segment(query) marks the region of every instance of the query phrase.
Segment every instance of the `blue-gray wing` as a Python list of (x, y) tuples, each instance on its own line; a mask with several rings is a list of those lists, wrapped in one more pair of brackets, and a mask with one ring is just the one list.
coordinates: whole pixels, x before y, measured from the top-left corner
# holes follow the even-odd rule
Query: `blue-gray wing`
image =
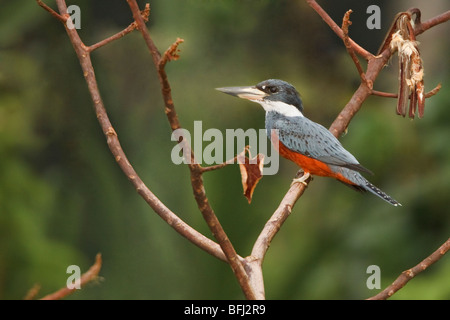
[(371, 173), (371, 171), (360, 165), (356, 158), (342, 146), (338, 139), (328, 130), (323, 126), (304, 117), (279, 117), (275, 115), (269, 116), (266, 119), (266, 128), (272, 128), (277, 130), (279, 139), (286, 147), (293, 151), (328, 164), (347, 168), (358, 171)]

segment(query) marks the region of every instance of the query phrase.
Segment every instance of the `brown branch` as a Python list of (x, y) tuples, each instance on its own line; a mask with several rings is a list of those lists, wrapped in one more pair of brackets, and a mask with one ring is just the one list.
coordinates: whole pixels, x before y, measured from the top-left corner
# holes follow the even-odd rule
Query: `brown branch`
[[(383, 92), (381, 91), (372, 90), (372, 95), (391, 98), (398, 98), (398, 94), (394, 93)], [(428, 98), (438, 93), (442, 86), (443, 85), (439, 84), (437, 86), (428, 92), (423, 95), (425, 96), (423, 97)]]
[[(314, 0), (305, 0), (319, 15), (330, 27), (338, 36), (339, 38), (344, 39), (344, 32), (333, 20), (319, 4)], [(360, 46), (349, 37), (349, 42), (354, 51), (361, 56), (367, 60), (371, 59), (373, 56), (372, 54)]]
[[(402, 273), (392, 285), (370, 299), (387, 299), (400, 289), (411, 279), (416, 275), (421, 272), (440, 259), (450, 248), (450, 238), (442, 246), (427, 258), (414, 267)], [(330, 131), (337, 137), (345, 131), (354, 115), (358, 112), (366, 98), (374, 92), (366, 85), (362, 83), (347, 104), (330, 127)], [(388, 61), (391, 55), (391, 51), (389, 47), (383, 47), (378, 56), (368, 59), (368, 65), (365, 78), (373, 83), (384, 66)], [(446, 12), (428, 20), (423, 23), (418, 23), (415, 27), (415, 36), (430, 28), (446, 21), (450, 20), (450, 11)], [(315, 1), (310, 0), (306, 0), (329, 25), (335, 33), (342, 38), (339, 31), (335, 25), (325, 12), (319, 7)], [(428, 93), (429, 96), (436, 94), (440, 88), (440, 84)], [(416, 22), (420, 22), (420, 16), (417, 15), (417, 11), (411, 10), (411, 13), (416, 14)]]
[[(82, 287), (88, 283), (92, 281), (97, 279), (102, 265), (102, 259), (100, 253), (96, 255), (96, 259), (95, 263), (91, 266), (89, 270), (82, 275), (80, 279), (80, 286)], [(71, 288), (65, 287), (51, 294), (47, 295), (39, 300), (58, 300), (63, 298), (71, 294), (77, 290), (77, 288)]]
[[(362, 82), (350, 100), (332, 124), (329, 129), (337, 138), (344, 132), (345, 132), (351, 120), (361, 107), (364, 100), (371, 94), (372, 90), (371, 86), (379, 73), (391, 56), (390, 50), (386, 49), (381, 54), (376, 57), (361, 47), (348, 37), (348, 42), (352, 50), (369, 61), (365, 75), (366, 81)], [(344, 40), (345, 36), (344, 32), (318, 4), (313, 0), (305, 0), (322, 18), (339, 37)]]
[[(200, 248), (219, 259), (223, 261), (228, 261), (218, 244), (197, 231), (187, 224), (161, 202), (150, 190), (144, 183), (134, 169), (128, 160), (121, 146), (117, 135), (110, 121), (101, 97), (98, 87), (93, 66), (90, 57), (90, 53), (87, 48), (82, 42), (75, 28), (69, 30), (66, 26), (66, 31), (77, 55), (92, 99), (94, 103), (94, 109), (103, 132), (105, 134), (108, 146), (116, 161), (123, 172), (136, 189), (138, 193), (160, 217), (181, 235)], [(67, 8), (64, 0), (57, 0), (58, 6), (63, 14), (67, 12)]]
[(128, 27), (121, 31), (115, 34), (88, 47), (88, 51), (91, 52), (99, 48), (108, 44), (113, 41), (121, 38), (127, 34), (135, 30), (137, 28), (136, 27), (135, 23), (131, 23)]
[[(283, 198), (278, 207), (267, 222), (258, 237), (252, 249), (251, 255), (245, 258), (246, 271), (249, 276), (249, 280), (257, 295), (263, 298), (265, 297), (264, 282), (262, 272), (262, 265), (267, 252), (273, 239), (291, 213), (293, 207), (297, 201), (302, 195), (306, 189), (306, 185), (299, 183), (293, 183)], [(311, 177), (307, 181), (308, 184), (312, 179)]]
[(428, 98), (438, 93), (442, 86), (440, 83), (435, 87), (435, 88), (424, 94), (425, 98)]
[[(365, 74), (366, 82), (361, 84), (347, 104), (332, 124), (329, 130), (337, 137), (341, 135), (347, 128), (352, 118), (360, 109), (364, 101), (372, 94), (372, 90), (368, 84), (373, 84), (378, 75), (391, 56), (391, 51), (389, 47), (382, 48), (383, 50), (375, 57), (359, 46), (349, 38), (351, 46), (354, 51), (368, 60), (368, 66)], [(344, 39), (344, 32), (314, 0), (305, 0), (322, 18), (341, 39)], [(432, 27), (449, 20), (450, 18), (450, 11), (446, 12), (419, 24), (415, 26), (414, 33), (417, 35)], [(411, 13), (415, 13), (413, 10)]]
[(403, 271), (400, 275), (392, 284), (382, 291), (376, 295), (367, 300), (385, 300), (389, 298), (396, 292), (402, 288), (413, 278), (433, 264), (440, 260), (450, 249), (450, 237), (445, 243), (440, 246), (437, 250), (418, 264), (412, 268), (407, 270)]
[[(140, 13), (139, 7), (135, 0), (127, 0), (129, 6), (133, 15), (133, 17), (142, 36), (149, 50), (159, 77), (160, 84), (165, 106), (165, 112), (168, 118), (172, 130), (175, 130), (181, 128), (175, 108), (171, 94), (171, 89), (166, 72), (165, 73), (164, 65), (161, 65), (161, 55), (158, 49), (154, 43), (146, 27), (145, 22)], [(192, 164), (196, 161), (191, 161)]]
[(165, 66), (169, 61), (178, 60), (180, 56), (179, 55), (179, 51), (178, 47), (182, 42), (183, 44), (184, 40), (180, 38), (177, 38), (177, 39), (165, 52), (161, 58), (159, 62), (157, 67), (158, 71), (162, 71), (165, 67)]
[[(253, 289), (249, 286), (248, 276), (241, 261), (242, 258), (238, 256), (235, 250), (208, 201), (204, 187), (201, 167), (195, 161), (191, 161), (189, 165), (191, 176), (191, 183), (197, 205), (204, 219), (223, 251), (247, 299), (256, 299)], [(139, 13), (139, 8), (136, 0), (127, 0), (134, 18), (152, 56), (158, 75), (160, 82), (162, 94), (165, 105), (165, 112), (172, 129), (173, 130), (181, 128), (171, 94), (171, 88), (164, 68), (167, 61), (169, 61), (181, 41), (178, 41), (171, 46), (162, 57), (152, 39)]]
[[(137, 24), (134, 20), (128, 27), (121, 31), (113, 35), (88, 47), (89, 52), (91, 52), (113, 41), (121, 38), (133, 31), (137, 28)], [(146, 23), (148, 21), (150, 12), (150, 7), (148, 3), (145, 8), (141, 13), (142, 17)]]
[(261, 259), (261, 264), (272, 240), (290, 214), (293, 207), (299, 198), (304, 192), (306, 189), (306, 185), (299, 183), (293, 183), (279, 205), (269, 220), (268, 220), (259, 236), (256, 241), (253, 247), (251, 255), (252, 259)]
[(195, 166), (191, 166), (191, 182), (194, 193), (194, 197), (205, 221), (222, 249), (232, 270), (236, 277), (246, 298), (250, 300), (255, 300), (257, 297), (249, 282), (248, 276), (241, 261), (242, 258), (237, 254), (231, 242), (222, 227), (218, 219), (210, 205), (207, 197), (203, 182), (202, 174), (199, 165)]
[(351, 43), (350, 44), (349, 31), (349, 27), (352, 23), (350, 20), (350, 15), (353, 11), (352, 10), (348, 10), (344, 16), (342, 26), (343, 36), (343, 41), (347, 50), (347, 51), (352, 59), (357, 69), (360, 76), (362, 82), (367, 83), (367, 78), (366, 80), (365, 74), (357, 56)]
[(416, 36), (431, 28), (432, 27), (450, 20), (450, 10), (449, 10), (445, 12), (424, 22), (417, 24), (415, 24), (414, 31)]
[(40, 284), (36, 284), (31, 288), (29, 289), (25, 296), (23, 300), (32, 300), (36, 297), (39, 292), (41, 288), (41, 286)]
[(202, 173), (217, 170), (224, 168), (226, 166), (231, 165), (229, 164), (234, 164), (238, 156), (235, 156), (233, 159), (225, 161), (225, 162), (219, 164), (206, 167), (200, 167), (201, 174)]
[[(191, 175), (191, 183), (197, 205), (219, 245), (189, 226), (163, 204), (144, 184), (128, 161), (121, 147), (116, 133), (109, 120), (99, 92), (93, 67), (90, 58), (90, 52), (120, 37), (136, 28), (140, 30), (150, 52), (158, 75), (165, 106), (165, 111), (172, 130), (181, 128), (172, 99), (170, 86), (165, 69), (166, 62), (178, 57), (177, 48), (183, 40), (179, 39), (161, 56), (145, 25), (145, 20), (135, 0), (127, 0), (134, 17), (135, 22), (123, 31), (90, 47), (86, 47), (82, 42), (76, 30), (65, 27), (79, 59), (94, 105), (98, 120), (107, 139), (107, 143), (120, 167), (139, 193), (158, 215), (179, 233), (193, 243), (207, 252), (221, 260), (229, 263), (247, 299), (264, 298), (264, 288), (261, 268), (264, 257), (273, 238), (289, 215), (296, 202), (306, 189), (302, 184), (293, 184), (275, 212), (265, 226), (257, 240), (250, 256), (244, 259), (237, 254), (209, 204), (203, 184), (202, 173), (214, 169), (203, 168), (194, 161), (189, 164)], [(344, 42), (348, 50), (365, 58), (369, 62), (365, 75), (367, 81), (363, 81), (350, 100), (330, 127), (330, 131), (337, 137), (345, 131), (352, 118), (361, 107), (363, 101), (374, 91), (367, 84), (373, 82), (390, 57), (391, 53), (389, 47), (376, 57), (361, 47), (348, 37), (348, 26), (351, 21), (347, 21), (347, 30), (342, 30), (314, 0), (306, 0), (309, 4)], [(37, 3), (63, 23), (67, 18), (67, 8), (64, 0), (56, 0), (60, 13), (58, 14), (38, 0)], [(414, 33), (418, 34), (431, 27), (449, 19), (447, 13), (417, 25)], [(191, 160), (193, 160), (193, 154), (191, 149)]]
[[(345, 41), (347, 50), (360, 55), (368, 61), (368, 65), (364, 80), (341, 112), (330, 127), (330, 131), (338, 138), (343, 132), (345, 132), (350, 122), (361, 107), (363, 102), (373, 93), (372, 84), (388, 61), (391, 55), (390, 48), (384, 50), (376, 57), (352, 41), (348, 36), (348, 28), (349, 23), (342, 28), (347, 27), (347, 32), (340, 29), (322, 8), (314, 0), (305, 0), (322, 18), (339, 37)], [(245, 259), (246, 265), (246, 269), (253, 287), (257, 289), (257, 293), (264, 296), (264, 289), (262, 273), (262, 265), (264, 257), (274, 237), (290, 213), (295, 204), (304, 192), (305, 186), (298, 184), (294, 184), (290, 188), (277, 209), (263, 229), (254, 245), (251, 255)], [(437, 92), (439, 88), (435, 88), (430, 93)], [(362, 68), (357, 70), (361, 73)], [(354, 59), (354, 54), (351, 59)]]
[(201, 167), (200, 169), (202, 173), (216, 170), (220, 169), (231, 164), (234, 164), (236, 161), (239, 155), (236, 155), (235, 157), (224, 162), (219, 164), (206, 167)]
[[(245, 259), (246, 265), (246, 269), (253, 287), (255, 288), (258, 295), (264, 296), (264, 287), (262, 273), (262, 264), (271, 242), (289, 215), (296, 202), (302, 195), (306, 188), (303, 184), (293, 184), (286, 194), (275, 212), (266, 224), (257, 239), (253, 247), (251, 255)], [(364, 100), (359, 101), (360, 97), (369, 96), (371, 92), (365, 81), (356, 92), (353, 98), (343, 110), (329, 130), (337, 137), (345, 131), (350, 121), (357, 111), (357, 105)], [(374, 61), (378, 61), (374, 56), (362, 48), (347, 36), (343, 32), (320, 6), (314, 1), (310, 0), (306, 0), (311, 7), (315, 10), (340, 38), (347, 42), (352, 51), (358, 53), (369, 61), (369, 66), (373, 68)], [(389, 56), (381, 56), (382, 60), (374, 65), (381, 70), (384, 65), (383, 61), (387, 61)], [(375, 74), (372, 70), (368, 68), (370, 75)]]
[[(237, 160), (240, 155), (239, 154), (237, 155), (231, 159), (225, 161), (225, 162), (207, 167), (202, 167), (199, 169), (203, 172), (202, 173), (216, 170), (220, 169), (231, 164), (234, 164)], [(250, 146), (246, 145), (243, 151), (246, 152), (248, 152), (250, 148)]]
[(39, 6), (40, 6), (48, 12), (54, 17), (58, 20), (64, 24), (66, 23), (67, 19), (59, 14), (55, 11), (40, 0), (36, 0)]
[(394, 93), (383, 92), (383, 91), (372, 90), (371, 94), (376, 96), (392, 98), (398, 98), (398, 94)]
[[(191, 173), (191, 179), (195, 197), (199, 207), (214, 235), (220, 241), (220, 246), (192, 228), (166, 207), (146, 186), (132, 167), (122, 149), (116, 133), (110, 122), (100, 94), (91, 60), (89, 47), (85, 46), (81, 40), (75, 28), (70, 29), (65, 26), (66, 30), (78, 57), (93, 101), (98, 120), (107, 139), (107, 143), (114, 157), (122, 170), (135, 187), (137, 191), (157, 214), (179, 233), (194, 244), (221, 260), (229, 262), (238, 279), (246, 297), (250, 299), (255, 298), (248, 284), (247, 276), (240, 260), (217, 219), (208, 202), (204, 191), (202, 178), (199, 170), (200, 166), (194, 164), (190, 165)], [(128, 1), (138, 28), (141, 32), (153, 58), (154, 64), (158, 71), (164, 100), (166, 108), (166, 114), (173, 130), (180, 128), (170, 92), (170, 86), (163, 68), (158, 67), (161, 60), (161, 56), (153, 42), (145, 26), (144, 20), (135, 1)], [(64, 0), (56, 0), (61, 16), (67, 16), (67, 7)]]

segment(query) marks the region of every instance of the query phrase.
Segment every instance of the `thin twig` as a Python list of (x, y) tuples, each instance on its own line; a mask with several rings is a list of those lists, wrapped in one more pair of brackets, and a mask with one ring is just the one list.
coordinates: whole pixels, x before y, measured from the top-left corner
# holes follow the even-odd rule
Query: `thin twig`
[[(383, 91), (372, 90), (372, 95), (391, 98), (398, 98), (398, 94), (394, 93), (383, 92)], [(424, 94), (424, 98), (428, 98), (438, 93), (442, 86), (441, 84), (438, 84), (435, 88)]]
[[(342, 30), (333, 20), (319, 4), (314, 0), (306, 0), (306, 1), (319, 15), (329, 26), (338, 36), (338, 37), (342, 39), (344, 38), (344, 34)], [(372, 54), (360, 46), (350, 38), (349, 37), (349, 41), (354, 51), (365, 59), (368, 60), (372, 58), (373, 56)]]
[(392, 98), (398, 98), (398, 94), (396, 93), (390, 93), (381, 91), (373, 90), (372, 90), (371, 94), (376, 96)]
[(108, 44), (113, 41), (121, 38), (136, 29), (136, 25), (135, 23), (131, 23), (128, 27), (121, 31), (115, 34), (88, 47), (88, 51), (91, 52), (99, 48)]
[(221, 169), (224, 167), (235, 163), (239, 155), (236, 155), (235, 157), (224, 162), (219, 164), (206, 167), (201, 167), (201, 169), (200, 169), (202, 173), (216, 170)]
[(440, 83), (435, 87), (435, 88), (424, 94), (425, 98), (428, 98), (438, 93), (442, 86)]
[(440, 260), (450, 249), (450, 238), (440, 246), (437, 250), (418, 264), (412, 268), (407, 270), (403, 271), (400, 275), (392, 284), (382, 291), (376, 295), (367, 300), (385, 300), (389, 298), (396, 292), (402, 288), (413, 278), (433, 264)]
[[(113, 41), (121, 38), (133, 31), (137, 28), (137, 24), (134, 20), (128, 27), (121, 31), (113, 35), (88, 47), (89, 52), (91, 52)], [(145, 22), (147, 22), (149, 17), (150, 11), (150, 7), (148, 3), (145, 8), (141, 13), (142, 16)]]
[[(100, 253), (96, 255), (96, 259), (95, 263), (91, 266), (89, 270), (83, 274), (80, 278), (80, 286), (82, 287), (88, 283), (92, 281), (97, 279), (102, 265), (102, 259)], [(63, 287), (63, 288), (51, 294), (47, 295), (39, 300), (58, 300), (63, 298), (71, 294), (77, 290), (77, 288), (73, 288)]]
[(419, 24), (415, 24), (414, 31), (416, 36), (431, 28), (432, 27), (450, 20), (450, 10), (447, 11), (439, 15)]
[(31, 288), (29, 289), (24, 298), (24, 300), (32, 300), (36, 297), (39, 292), (41, 288), (41, 286), (40, 284), (36, 284)]
[(183, 44), (184, 40), (180, 38), (177, 38), (177, 39), (165, 52), (162, 56), (157, 66), (157, 71), (162, 71), (167, 63), (167, 62), (179, 59), (179, 51), (178, 47), (182, 42)]
[(357, 69), (361, 79), (361, 81), (367, 84), (367, 79), (366, 79), (364, 71), (360, 63), (358, 58), (355, 53), (354, 49), (351, 43), (350, 44), (349, 31), (349, 27), (352, 23), (350, 20), (350, 15), (353, 11), (352, 10), (348, 10), (344, 16), (342, 25), (343, 37), (343, 41), (347, 50), (347, 51), (352, 59)]
[(40, 0), (36, 0), (39, 6), (40, 6), (48, 12), (54, 17), (58, 20), (64, 24), (66, 23), (67, 19), (63, 17), (63, 16), (59, 14), (55, 11)]

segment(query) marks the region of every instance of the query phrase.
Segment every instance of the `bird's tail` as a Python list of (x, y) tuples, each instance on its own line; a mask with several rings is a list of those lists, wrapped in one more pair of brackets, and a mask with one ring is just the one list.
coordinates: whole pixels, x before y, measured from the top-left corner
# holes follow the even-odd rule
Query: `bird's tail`
[(347, 168), (334, 166), (332, 168), (334, 172), (340, 173), (346, 180), (337, 179), (341, 182), (355, 190), (364, 192), (368, 191), (372, 193), (383, 200), (394, 206), (401, 206), (401, 204), (364, 178), (359, 172)]
[(366, 180), (364, 185), (361, 186), (366, 190), (370, 192), (387, 202), (394, 206), (401, 206), (401, 204), (390, 196), (388, 195), (380, 189), (368, 181)]

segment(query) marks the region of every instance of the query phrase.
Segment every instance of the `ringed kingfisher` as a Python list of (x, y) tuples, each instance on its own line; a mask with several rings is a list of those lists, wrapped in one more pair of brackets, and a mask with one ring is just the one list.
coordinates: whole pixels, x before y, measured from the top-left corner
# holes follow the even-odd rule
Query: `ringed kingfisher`
[(368, 191), (394, 206), (402, 206), (398, 202), (364, 178), (359, 172), (373, 173), (361, 165), (354, 156), (343, 147), (339, 141), (331, 132), (321, 125), (310, 120), (303, 115), (303, 105), (299, 94), (292, 84), (276, 79), (270, 79), (261, 82), (254, 86), (217, 88), (219, 91), (260, 104), (266, 112), (265, 123), (267, 135), (281, 156), (292, 161), (302, 168), (304, 172), (303, 176), (293, 180), (293, 183), (302, 183), (306, 186), (306, 180), (312, 175), (331, 177), (358, 191)]

